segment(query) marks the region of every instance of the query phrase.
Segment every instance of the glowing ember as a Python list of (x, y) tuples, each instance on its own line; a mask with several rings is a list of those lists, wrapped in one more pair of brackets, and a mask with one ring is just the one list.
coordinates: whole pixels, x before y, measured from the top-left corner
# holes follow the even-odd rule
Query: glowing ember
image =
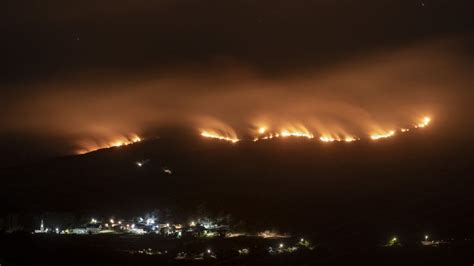
[(260, 127), (258, 131), (259, 133), (260, 134), (264, 134), (265, 133), (267, 129), (263, 127), (261, 127), (261, 129)]
[(239, 140), (238, 138), (234, 137), (230, 137), (218, 134), (218, 133), (212, 131), (206, 130), (205, 130), (201, 132), (201, 136), (208, 138), (212, 138), (221, 140), (228, 141), (234, 143), (238, 142)]
[(373, 134), (369, 137), (373, 140), (376, 140), (386, 138), (393, 137), (391, 136), (395, 135), (395, 131), (393, 130), (390, 131), (386, 133), (381, 134), (377, 133), (375, 134)]
[(405, 132), (404, 133), (409, 131), (411, 129), (405, 128), (400, 129), (401, 132)]

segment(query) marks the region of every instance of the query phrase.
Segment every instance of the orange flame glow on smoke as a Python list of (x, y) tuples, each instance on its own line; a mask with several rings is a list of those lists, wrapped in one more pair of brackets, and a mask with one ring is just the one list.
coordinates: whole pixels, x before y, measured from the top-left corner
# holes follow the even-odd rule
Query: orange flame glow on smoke
[(210, 130), (204, 130), (202, 131), (201, 132), (201, 136), (208, 138), (218, 139), (221, 140), (228, 141), (234, 143), (238, 142), (240, 140), (235, 136), (228, 136), (222, 135), (214, 131)]
[[(314, 135), (308, 128), (300, 124), (293, 126), (286, 127), (281, 130), (276, 132), (271, 130), (267, 125), (259, 124), (261, 125), (257, 127), (252, 131), (257, 135), (253, 137), (253, 141), (269, 140), (275, 138), (287, 138), (291, 137), (313, 139)], [(344, 142), (349, 143), (361, 140), (359, 137), (346, 133), (342, 130), (343, 133), (339, 134), (324, 133), (319, 137), (319, 141), (328, 143), (333, 142)], [(234, 143), (240, 140), (235, 136), (230, 136), (217, 133), (214, 131), (202, 131), (201, 136), (229, 141)], [(369, 134), (370, 139), (377, 140), (389, 138), (395, 136), (397, 130), (391, 129), (389, 130), (378, 130), (376, 132)], [(415, 129), (427, 127), (431, 121), (431, 117), (425, 116), (411, 128), (399, 128), (398, 131), (405, 133), (410, 131), (411, 129)]]
[(377, 140), (391, 137), (395, 135), (395, 131), (394, 130), (390, 130), (390, 131), (383, 133), (377, 133), (371, 134), (370, 138), (373, 140)]
[(97, 143), (85, 145), (85, 147), (78, 151), (76, 152), (79, 154), (83, 154), (87, 153), (101, 149), (108, 148), (125, 146), (128, 145), (142, 141), (142, 139), (136, 134), (131, 134), (131, 135), (127, 137), (125, 136), (121, 136), (109, 142), (105, 143)]

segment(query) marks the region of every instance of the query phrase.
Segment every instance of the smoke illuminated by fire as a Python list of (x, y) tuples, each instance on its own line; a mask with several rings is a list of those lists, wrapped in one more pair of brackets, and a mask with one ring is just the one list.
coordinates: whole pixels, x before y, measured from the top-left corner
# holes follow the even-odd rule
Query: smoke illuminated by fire
[[(106, 72), (97, 76), (87, 74), (45, 81), (37, 91), (32, 84), (27, 95), (14, 94), (2, 98), (4, 111), (0, 113), (0, 133), (21, 139), (38, 138), (38, 146), (53, 149), (59, 154), (84, 153), (103, 148), (127, 145), (139, 141), (123, 133), (137, 132), (153, 135), (167, 133), (176, 136), (172, 130), (197, 131), (202, 137), (234, 143), (247, 140), (261, 141), (273, 139), (297, 139), (322, 142), (329, 144), (349, 144), (367, 140), (380, 141), (398, 136), (410, 136), (413, 131), (428, 127), (433, 123), (432, 116), (441, 123), (460, 123), (461, 117), (468, 116), (467, 112), (460, 113), (455, 104), (473, 98), (452, 92), (454, 87), (461, 91), (467, 91), (470, 78), (463, 69), (464, 61), (445, 47), (422, 47), (397, 51), (385, 51), (345, 62), (336, 62), (326, 67), (298, 69), (279, 75), (268, 75), (249, 66), (232, 62), (212, 68), (207, 65), (201, 68), (189, 67), (139, 73)], [(445, 136), (444, 131), (455, 128), (450, 125), (442, 128), (436, 136)], [(444, 76), (435, 75), (442, 72)]]

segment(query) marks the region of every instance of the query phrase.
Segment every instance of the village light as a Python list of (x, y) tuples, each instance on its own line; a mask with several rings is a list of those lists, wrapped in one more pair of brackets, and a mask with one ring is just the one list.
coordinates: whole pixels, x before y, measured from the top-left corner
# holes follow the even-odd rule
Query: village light
[(283, 248), (285, 246), (283, 245), (285, 244), (281, 243), (279, 245), (280, 248)]
[(429, 236), (427, 235), (425, 235), (425, 240), (428, 240)]
[(114, 219), (110, 219), (110, 223), (113, 224), (114, 223)]
[(210, 254), (211, 252), (211, 250), (209, 249), (207, 249), (207, 253)]

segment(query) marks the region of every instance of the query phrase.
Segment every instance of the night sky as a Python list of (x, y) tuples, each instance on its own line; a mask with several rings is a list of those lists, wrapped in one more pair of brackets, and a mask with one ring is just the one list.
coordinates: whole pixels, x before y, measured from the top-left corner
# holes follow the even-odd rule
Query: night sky
[(19, 164), (49, 157), (73, 154), (91, 143), (97, 146), (134, 133), (144, 137), (162, 136), (171, 129), (199, 135), (199, 129), (212, 127), (222, 131), (231, 131), (243, 138), (251, 138), (256, 125), (262, 120), (278, 129), (289, 124), (303, 124), (316, 130), (343, 131), (358, 135), (368, 134), (375, 128), (403, 127), (424, 115), (432, 116), (435, 140), (445, 144), (454, 139), (461, 141), (472, 139), (472, 86), (473, 2), (468, 0), (338, 1), (183, 1), (179, 0), (99, 1), (19, 1), (6, 1), (2, 6), (0, 29), (2, 33), (2, 65), (0, 80), (0, 130), (3, 165)]

